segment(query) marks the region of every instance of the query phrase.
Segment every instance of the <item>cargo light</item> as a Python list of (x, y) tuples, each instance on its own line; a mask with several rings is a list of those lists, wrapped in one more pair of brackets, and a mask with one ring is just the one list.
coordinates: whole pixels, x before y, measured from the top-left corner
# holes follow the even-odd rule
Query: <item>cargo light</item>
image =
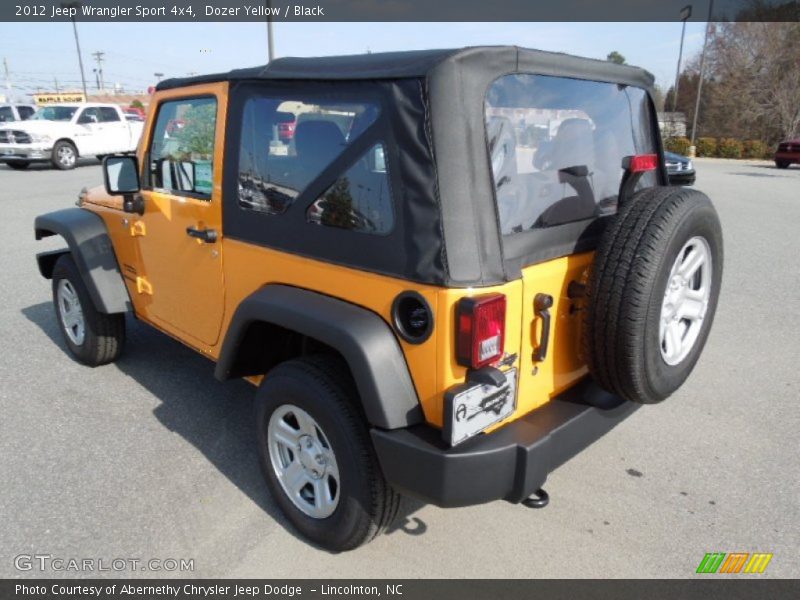
[(456, 356), (458, 364), (475, 369), (479, 369), (494, 362), (503, 356), (504, 348), (506, 308), (506, 296), (502, 294), (488, 294), (469, 298), (462, 298), (457, 305), (457, 327)]

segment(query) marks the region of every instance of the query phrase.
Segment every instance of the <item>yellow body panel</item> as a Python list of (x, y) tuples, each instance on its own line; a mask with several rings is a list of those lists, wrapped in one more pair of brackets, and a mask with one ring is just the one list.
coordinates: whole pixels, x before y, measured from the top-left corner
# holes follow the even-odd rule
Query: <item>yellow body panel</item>
[[(521, 329), (522, 333), (522, 343), (520, 355), (519, 408), (527, 412), (545, 403), (587, 374), (587, 368), (580, 355), (581, 320), (582, 316), (578, 301), (568, 298), (568, 286), (571, 281), (584, 282), (594, 253), (583, 253), (556, 259), (523, 269), (524, 299)], [(539, 292), (553, 296), (550, 338), (547, 354), (544, 361), (536, 362), (532, 359), (541, 339), (542, 319), (535, 316), (534, 309), (534, 298)]]
[[(456, 306), (460, 298), (497, 292), (507, 296), (505, 355), (517, 355), (513, 365), (519, 373), (517, 411), (496, 428), (527, 413), (546, 402), (585, 375), (587, 370), (579, 355), (580, 313), (566, 294), (570, 280), (582, 281), (593, 256), (589, 253), (560, 258), (526, 268), (520, 280), (489, 288), (451, 289), (419, 284), (337, 265), (224, 237), (222, 218), (222, 151), (225, 133), (227, 84), (219, 83), (156, 93), (151, 105), (148, 123), (153, 123), (158, 104), (169, 99), (200, 95), (216, 95), (218, 106), (212, 195), (210, 201), (173, 196), (159, 190), (142, 191), (147, 206), (143, 217), (122, 212), (122, 198), (109, 196), (100, 189), (91, 190), (84, 199), (84, 207), (98, 213), (106, 222), (137, 316), (213, 359), (217, 359), (233, 314), (245, 298), (270, 282), (305, 288), (356, 304), (375, 312), (389, 324), (392, 301), (400, 292), (413, 289), (426, 298), (434, 313), (434, 328), (431, 337), (422, 344), (411, 344), (399, 339), (427, 421), (438, 427), (442, 426), (445, 391), (465, 381), (466, 369), (455, 362)], [(547, 359), (535, 365), (532, 357), (539, 340), (541, 324), (534, 314), (533, 299), (540, 292), (554, 297), (551, 337)], [(214, 228), (218, 233), (218, 242), (209, 245), (185, 235), (187, 226)], [(140, 164), (149, 141), (149, 129), (145, 132), (139, 151)], [(247, 378), (256, 383), (261, 377)]]

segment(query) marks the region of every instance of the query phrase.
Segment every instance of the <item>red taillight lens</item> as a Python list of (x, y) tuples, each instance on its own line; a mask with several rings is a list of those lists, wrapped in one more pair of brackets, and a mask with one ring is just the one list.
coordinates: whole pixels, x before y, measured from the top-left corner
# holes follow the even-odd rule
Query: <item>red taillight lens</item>
[(635, 155), (629, 157), (629, 163), (626, 168), (632, 173), (645, 172), (655, 170), (658, 166), (658, 156), (655, 154), (647, 154), (645, 155)]
[(503, 356), (504, 348), (506, 304), (506, 296), (501, 294), (488, 294), (475, 297), (461, 299), (457, 306), (457, 334), (456, 347), (457, 361), (460, 365), (476, 369), (481, 368), (497, 360)]

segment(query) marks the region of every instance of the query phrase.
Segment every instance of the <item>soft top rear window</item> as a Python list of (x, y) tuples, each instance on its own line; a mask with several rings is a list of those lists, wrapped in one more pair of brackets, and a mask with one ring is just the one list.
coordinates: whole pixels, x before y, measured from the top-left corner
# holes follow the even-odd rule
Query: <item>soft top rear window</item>
[[(606, 216), (616, 212), (617, 196), (623, 171), (621, 165), (623, 157), (636, 154), (653, 153), (656, 149), (647, 94), (643, 89), (619, 84), (533, 74), (511, 74), (496, 79), (486, 95), (485, 112), (488, 145), (501, 233), (507, 235)], [(655, 185), (655, 173), (648, 173), (640, 182), (640, 186)]]

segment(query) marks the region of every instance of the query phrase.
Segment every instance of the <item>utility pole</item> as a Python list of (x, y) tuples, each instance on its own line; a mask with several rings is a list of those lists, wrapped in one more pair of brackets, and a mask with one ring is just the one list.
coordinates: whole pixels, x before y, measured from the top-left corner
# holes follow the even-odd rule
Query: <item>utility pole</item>
[(8, 66), (7, 59), (3, 58), (3, 63), (5, 78), (5, 83), (8, 94), (7, 102), (13, 102), (12, 93), (12, 88)]
[(680, 17), (683, 23), (681, 37), (678, 61), (677, 66), (675, 83), (673, 91), (673, 105), (672, 110), (676, 113), (677, 107), (677, 102), (680, 76), (680, 72), (686, 25), (686, 21), (691, 17), (692, 11), (692, 5), (687, 5), (680, 10)]
[(98, 89), (104, 92), (104, 81), (103, 76), (102, 63), (104, 60), (104, 52), (97, 51), (92, 54), (97, 64), (97, 70), (96, 70), (98, 82)]
[(164, 75), (164, 74), (160, 72), (157, 72), (153, 74), (157, 79), (158, 82), (160, 82)]
[(54, 77), (54, 82), (56, 95), (60, 93), (59, 85), (58, 82), (57, 77)]
[[(84, 97), (88, 101), (88, 96), (84, 71), (76, 23), (75, 17), (73, 15), (71, 18), (78, 56), (81, 75), (82, 86)], [(61, 2), (61, 8), (67, 8), (76, 9), (80, 8), (81, 4), (80, 0), (75, 0), (71, 2)]]
[(266, 0), (267, 16), (268, 59), (268, 62), (272, 62), (274, 55), (274, 37), (271, 0)]
[(704, 70), (708, 37), (710, 27), (712, 18), (713, 4), (714, 0), (710, 0), (709, 9), (708, 21), (706, 25), (704, 42), (702, 51), (698, 87), (695, 109), (693, 117), (692, 133), (690, 142), (692, 149), (694, 149), (698, 116), (699, 111), (702, 87), (704, 75)]

